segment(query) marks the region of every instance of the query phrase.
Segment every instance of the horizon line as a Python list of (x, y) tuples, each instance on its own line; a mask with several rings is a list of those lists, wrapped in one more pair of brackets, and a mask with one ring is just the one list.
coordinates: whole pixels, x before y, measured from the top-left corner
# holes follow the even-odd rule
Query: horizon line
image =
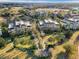
[(3, 1), (1, 2), (0, 0), (0, 3), (79, 3), (79, 1)]

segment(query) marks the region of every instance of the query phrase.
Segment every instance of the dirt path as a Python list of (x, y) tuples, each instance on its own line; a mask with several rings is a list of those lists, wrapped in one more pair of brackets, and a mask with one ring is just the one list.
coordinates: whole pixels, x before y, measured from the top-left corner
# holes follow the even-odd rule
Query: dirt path
[(79, 45), (78, 48), (78, 55), (77, 59), (79, 58)]
[(8, 43), (10, 44), (7, 44), (5, 48), (0, 50), (0, 58), (3, 59), (12, 59), (18, 57), (20, 59), (25, 59), (26, 55), (26, 53), (14, 48), (13, 45), (13, 43)]
[[(52, 58), (50, 59), (52, 59), (61, 51), (65, 52), (66, 51), (62, 48), (64, 45), (64, 44), (60, 46), (55, 47), (57, 48), (56, 49), (51, 51), (52, 53)], [(74, 33), (73, 34), (69, 40), (70, 41), (66, 43), (72, 43), (70, 44), (74, 45), (76, 40), (77, 40), (77, 38), (79, 35), (79, 31), (78, 31)], [(74, 59), (79, 59), (79, 45), (76, 47), (78, 48), (78, 52), (77, 54), (78, 56)], [(60, 49), (59, 50), (59, 48), (60, 48)], [(61, 49), (63, 50), (60, 50)]]
[[(75, 32), (69, 40), (71, 40), (68, 42), (71, 42), (72, 44), (76, 43), (74, 42), (78, 40), (77, 36), (78, 38), (79, 34), (79, 31)], [(77, 43), (78, 54), (77, 52), (78, 56), (77, 55), (76, 59), (79, 59), (79, 44), (77, 42), (76, 45)]]
[[(43, 41), (40, 35), (40, 33), (37, 29), (36, 22), (33, 22), (32, 25), (32, 31), (35, 35), (36, 34), (37, 37), (39, 42), (39, 46), (44, 47), (43, 46)], [(39, 47), (39, 48), (40, 48), (41, 47)]]
[(10, 43), (7, 45), (6, 46), (4, 49), (0, 50), (0, 55), (4, 53), (13, 48), (13, 43)]
[(77, 59), (79, 59), (79, 45), (77, 42), (78, 38), (77, 38), (79, 35), (79, 31), (78, 31), (74, 33), (73, 34), (69, 40), (70, 43), (77, 45), (77, 49), (78, 51), (77, 55), (78, 55), (76, 58)]
[(69, 40), (70, 43), (74, 44), (74, 43), (79, 35), (79, 31), (78, 31), (74, 33), (73, 34)]

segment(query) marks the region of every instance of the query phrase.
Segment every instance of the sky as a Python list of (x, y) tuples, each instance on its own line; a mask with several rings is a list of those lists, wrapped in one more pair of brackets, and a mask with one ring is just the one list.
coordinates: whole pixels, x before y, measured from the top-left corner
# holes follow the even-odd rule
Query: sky
[(79, 0), (0, 0), (0, 2), (22, 2), (31, 3), (29, 2), (38, 3), (58, 3), (56, 2), (60, 3), (64, 3), (68, 2), (66, 3), (70, 2), (68, 3), (74, 2), (79, 3)]

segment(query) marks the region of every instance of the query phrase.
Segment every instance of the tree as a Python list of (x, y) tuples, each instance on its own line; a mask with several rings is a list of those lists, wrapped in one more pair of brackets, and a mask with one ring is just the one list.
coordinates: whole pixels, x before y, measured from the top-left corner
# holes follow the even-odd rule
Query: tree
[(6, 43), (6, 42), (1, 36), (0, 38), (0, 48), (4, 47)]
[(8, 37), (9, 36), (8, 32), (8, 28), (7, 24), (3, 23), (2, 22), (1, 30), (2, 28), (2, 32), (3, 36), (2, 34), (3, 37)]
[(61, 19), (60, 19), (57, 17), (55, 17), (56, 21), (58, 22), (60, 27), (59, 31), (60, 31), (61, 33), (62, 29)]
[(64, 15), (62, 13), (58, 13), (60, 14), (57, 14), (57, 17), (60, 19), (64, 19)]
[(73, 33), (73, 31), (71, 30), (66, 30), (68, 31), (64, 31), (65, 36), (68, 40), (70, 38)]
[(15, 46), (19, 48), (30, 48), (34, 46), (34, 42), (31, 40), (29, 36), (22, 36), (24, 37), (20, 36), (22, 37), (18, 36), (20, 37), (16, 37), (14, 41)]
[(9, 10), (10, 9), (6, 8), (4, 9), (0, 12), (0, 16), (7, 17), (10, 15)]
[(29, 10), (27, 9), (22, 8), (24, 9), (19, 10), (19, 14), (22, 15), (24, 15), (29, 16), (30, 14), (29, 15)]

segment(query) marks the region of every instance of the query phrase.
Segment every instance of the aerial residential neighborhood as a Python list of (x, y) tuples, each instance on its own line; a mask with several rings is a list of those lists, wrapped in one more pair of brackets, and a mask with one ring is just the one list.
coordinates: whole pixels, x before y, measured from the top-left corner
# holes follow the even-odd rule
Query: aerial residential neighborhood
[(79, 59), (79, 4), (77, 3), (45, 3), (10, 3), (6, 2), (8, 3), (0, 3), (0, 59)]

